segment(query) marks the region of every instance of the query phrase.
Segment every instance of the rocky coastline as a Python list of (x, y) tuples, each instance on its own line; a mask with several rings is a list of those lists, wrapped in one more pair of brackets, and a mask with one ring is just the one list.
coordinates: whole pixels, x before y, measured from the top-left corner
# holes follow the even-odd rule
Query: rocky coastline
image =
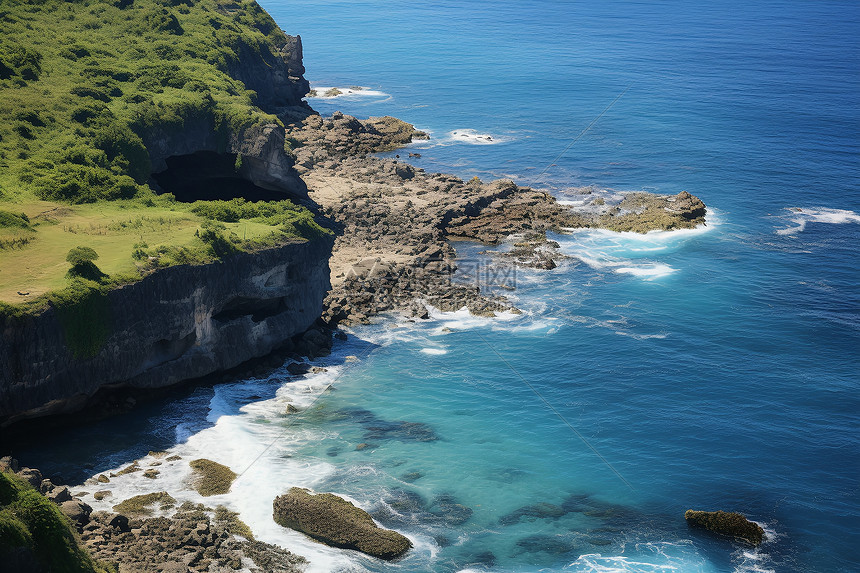
[[(42, 521), (48, 520), (55, 536), (63, 537), (71, 547), (84, 547), (94, 559), (119, 573), (146, 572), (171, 573), (203, 572), (224, 573), (239, 570), (264, 573), (298, 573), (304, 570), (305, 559), (277, 546), (255, 540), (252, 532), (234, 513), (221, 506), (214, 508), (188, 502), (179, 505), (165, 492), (149, 496), (152, 509), (144, 502), (139, 503), (138, 511), (128, 511), (134, 504), (118, 504), (115, 508), (121, 511), (96, 511), (66, 486), (55, 484), (37, 469), (19, 466), (18, 461), (8, 456), (0, 459), (0, 473), (6, 473), (57, 507), (60, 513), (43, 511)], [(47, 572), (40, 557), (24, 544), (7, 553), (0, 551), (11, 570), (34, 573)], [(163, 515), (151, 516), (156, 503)], [(107, 482), (108, 476), (99, 477)]]
[(672, 197), (643, 193), (614, 194), (586, 188), (572, 190), (581, 205), (576, 207), (561, 203), (547, 191), (523, 187), (506, 180), (485, 183), (475, 178), (468, 182), (450, 174), (428, 173), (401, 160), (370, 156), (372, 152), (393, 150), (414, 140), (427, 139), (427, 135), (399, 119), (385, 117), (362, 120), (336, 111), (331, 117), (302, 113), (285, 117), (287, 139), (295, 143), (295, 167), (309, 188), (309, 196), (339, 230), (330, 262), (332, 289), (326, 297), (323, 318), (332, 326), (365, 323), (379, 313), (396, 312), (411, 318), (427, 318), (429, 306), (446, 312), (466, 307), (473, 315), (493, 316), (498, 312), (518, 312), (505, 298), (486, 294), (476, 286), (454, 280), (457, 254), (451, 240), (473, 240), (493, 247), (507, 241), (513, 242), (511, 250), (490, 251), (492, 263), (551, 270), (562, 256), (555, 241), (547, 239), (547, 232), (563, 233), (568, 229), (588, 227), (635, 232), (692, 228), (705, 223), (706, 208), (700, 199), (684, 191)]
[[(235, 346), (241, 337), (224, 338), (225, 328), (238, 325), (257, 332), (267, 320), (285, 316), (281, 303), (304, 295), (314, 317), (302, 315), (301, 325), (290, 323), (288, 335), (262, 337), (268, 346), (251, 363), (236, 360), (226, 365), (228, 379), (277, 367), (286, 360), (326, 355), (338, 327), (366, 323), (384, 313), (398, 313), (412, 320), (428, 319), (430, 306), (446, 312), (466, 308), (475, 315), (492, 316), (500, 312), (520, 312), (507, 300), (456, 279), (457, 253), (450, 241), (471, 240), (492, 247), (508, 242), (512, 248), (488, 252), (491, 265), (518, 265), (551, 271), (562, 254), (546, 233), (588, 227), (638, 232), (694, 227), (704, 223), (705, 207), (699, 199), (684, 192), (670, 197), (636, 193), (618, 196), (587, 189), (577, 189), (578, 209), (561, 203), (549, 193), (502, 180), (489, 183), (424, 171), (398, 159), (375, 158), (370, 153), (397, 148), (426, 135), (403, 121), (389, 117), (360, 120), (337, 112), (326, 119), (304, 108), (283, 109), (286, 140), (292, 143), (296, 171), (308, 188), (308, 202), (336, 230), (335, 240), (321, 247), (329, 257), (325, 266), (314, 255), (313, 293), (287, 293), (290, 282), (290, 267), (302, 267), (304, 259), (229, 276), (249, 276), (248, 294), (228, 289), (213, 297), (194, 295), (203, 312), (193, 312), (196, 323), (176, 328), (179, 343), (167, 345), (154, 341), (160, 362), (148, 364), (147, 345), (136, 345), (145, 355), (128, 363), (146, 364), (141, 380), (150, 379), (161, 364), (176, 368), (193, 345), (181, 344), (191, 334)], [(305, 560), (279, 547), (255, 541), (249, 529), (225, 509), (186, 502), (179, 505), (165, 491), (117, 501), (113, 512), (95, 511), (66, 487), (54, 485), (36, 470), (18, 469), (10, 459), (5, 465), (53, 501), (76, 528), (81, 543), (96, 559), (115, 564), (119, 571), (301, 571)], [(334, 547), (357, 549), (384, 559), (395, 559), (410, 549), (409, 540), (394, 531), (377, 528), (371, 516), (334, 495), (308, 496), (292, 491), (274, 501), (275, 521)], [(207, 362), (206, 372), (214, 383), (225, 368)], [(144, 468), (133, 464), (123, 471), (159, 472), (155, 467)], [(307, 371), (297, 363), (290, 374), (301, 375)], [(321, 515), (320, 502), (331, 515)]]
[[(108, 306), (129, 310), (109, 317), (109, 333), (94, 356), (77, 357), (63, 338), (62, 317), (52, 310), (35, 320), (0, 325), (0, 424), (17, 424), (34, 417), (76, 412), (100, 395), (99, 412), (125, 412), (138, 402), (130, 392), (149, 395), (168, 385), (190, 381), (209, 383), (275, 368), (291, 358), (327, 355), (337, 328), (366, 323), (383, 314), (396, 313), (415, 321), (428, 318), (430, 308), (451, 312), (463, 308), (480, 317), (518, 311), (509, 300), (457, 279), (456, 241), (470, 240), (492, 247), (510, 243), (510, 249), (489, 250), (488, 264), (552, 270), (563, 255), (547, 234), (590, 226), (628, 232), (692, 228), (704, 223), (705, 205), (694, 195), (615, 194), (589, 188), (572, 190), (579, 207), (563, 204), (548, 192), (507, 181), (466, 181), (449, 174), (427, 172), (399, 159), (372, 157), (429, 136), (392, 116), (360, 120), (339, 112), (322, 118), (300, 100), (309, 89), (303, 74), (300, 38), (289, 38), (268, 63), (253, 67), (235, 66), (230, 75), (258, 93), (260, 108), (276, 113), (284, 125), (257, 125), (219, 140), (208, 116), (180, 131), (154, 130), (146, 140), (153, 175), (167, 170), (172, 157), (205, 153), (219, 161), (243, 157), (238, 175), (262, 188), (298, 198), (336, 229), (335, 238), (241, 254), (217, 264), (168, 268), (109, 294)], [(284, 549), (254, 540), (251, 530), (226, 508), (176, 502), (166, 491), (116, 501), (112, 511), (95, 511), (79, 495), (6, 457), (0, 470), (12, 473), (57, 506), (79, 542), (95, 558), (125, 572), (301, 571), (306, 560)], [(353, 548), (384, 559), (396, 559), (412, 547), (403, 535), (376, 527), (372, 516), (329, 493), (314, 497), (294, 490), (274, 501), (274, 520), (336, 547)], [(15, 550), (15, 563), (21, 571), (43, 571), (36, 554)], [(507, 519), (554, 516), (565, 509), (545, 506), (524, 509)], [(328, 518), (310, 524), (307, 514), (320, 519), (321, 508), (349, 518), (335, 527)], [(469, 518), (470, 509), (443, 499), (447, 514)], [(156, 463), (142, 469), (134, 464), (125, 470), (158, 476)], [(289, 372), (299, 375), (308, 371), (298, 364)], [(110, 492), (94, 491), (92, 498), (102, 500)], [(111, 476), (97, 476), (92, 487)], [(99, 393), (107, 387), (114, 392), (107, 397)], [(223, 482), (214, 491), (228, 491)]]

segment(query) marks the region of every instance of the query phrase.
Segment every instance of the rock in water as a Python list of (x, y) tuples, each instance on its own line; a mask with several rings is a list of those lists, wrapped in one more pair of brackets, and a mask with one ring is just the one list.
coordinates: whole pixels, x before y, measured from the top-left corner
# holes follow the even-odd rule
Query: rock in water
[(701, 527), (713, 532), (743, 539), (754, 545), (760, 545), (765, 537), (764, 531), (759, 525), (749, 520), (739, 513), (719, 511), (714, 512), (687, 510), (684, 515), (687, 523), (693, 526)]
[(391, 560), (403, 555), (412, 545), (408, 538), (396, 532), (378, 527), (368, 513), (356, 507), (348, 501), (333, 494), (327, 493), (313, 495), (306, 489), (293, 487), (287, 494), (278, 497), (273, 501), (274, 519), (278, 524), (301, 532), (316, 540), (333, 547), (354, 549), (375, 557)]

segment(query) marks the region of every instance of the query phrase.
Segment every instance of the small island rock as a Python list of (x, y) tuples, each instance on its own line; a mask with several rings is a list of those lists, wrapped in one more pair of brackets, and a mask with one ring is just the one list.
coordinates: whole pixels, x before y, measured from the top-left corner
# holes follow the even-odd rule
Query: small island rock
[(278, 497), (273, 501), (274, 519), (278, 524), (301, 532), (318, 541), (334, 547), (357, 550), (372, 556), (388, 560), (392, 560), (404, 554), (412, 545), (408, 538), (396, 532), (378, 527), (368, 513), (342, 498), (331, 493), (313, 494), (306, 489), (294, 487), (286, 494)]
[(689, 525), (701, 527), (713, 532), (742, 539), (754, 545), (760, 545), (765, 537), (763, 529), (756, 523), (749, 520), (740, 513), (719, 511), (712, 512), (704, 511), (686, 510), (685, 519)]

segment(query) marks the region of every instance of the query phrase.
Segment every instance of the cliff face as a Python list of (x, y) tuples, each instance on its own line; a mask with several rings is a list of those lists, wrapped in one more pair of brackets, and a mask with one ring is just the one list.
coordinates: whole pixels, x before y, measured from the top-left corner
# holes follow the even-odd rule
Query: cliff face
[[(238, 176), (251, 182), (260, 188), (283, 193), (283, 198), (294, 197), (307, 199), (307, 187), (294, 168), (294, 160), (284, 151), (285, 133), (281, 126), (274, 124), (250, 127), (237, 133), (230, 133), (224, 142), (214, 128), (212, 118), (199, 118), (186, 122), (181, 132), (164, 129), (154, 130), (147, 138), (145, 143), (150, 155), (152, 173), (157, 178), (168, 169), (168, 159), (177, 156), (188, 156), (201, 152), (213, 152), (219, 154), (242, 155), (242, 165)], [(229, 158), (226, 163), (234, 163)], [(201, 178), (207, 174), (201, 173)]]
[(277, 54), (257, 53), (250, 47), (244, 44), (238, 47), (237, 63), (229, 67), (228, 72), (230, 76), (243, 82), (248, 89), (254, 90), (257, 94), (256, 104), (267, 112), (276, 113), (280, 108), (305, 105), (302, 99), (310, 90), (309, 83), (303, 76), (305, 72), (302, 62), (303, 55), (301, 37), (287, 35), (284, 44), (275, 48)]
[[(241, 177), (264, 189), (283, 192), (302, 199), (307, 199), (307, 188), (293, 167), (296, 161), (284, 150), (285, 132), (281, 126), (274, 124), (255, 126), (239, 131), (224, 132), (216, 129), (214, 116), (207, 114), (187, 118), (180, 130), (173, 126), (157, 127), (143, 137), (151, 161), (151, 173), (159, 174), (168, 168), (166, 160), (173, 156), (189, 155), (201, 151), (242, 155)], [(236, 63), (228, 68), (229, 75), (257, 94), (255, 104), (268, 113), (284, 112), (291, 108), (297, 108), (301, 115), (314, 113), (302, 98), (309, 92), (309, 83), (303, 76), (305, 70), (302, 64), (302, 46), (300, 36), (287, 36), (284, 45), (260, 52), (243, 43), (237, 44)]]
[(291, 244), (254, 253), (240, 253), (220, 263), (195, 266), (185, 265), (163, 269), (134, 284), (112, 291), (108, 296), (110, 333), (98, 353), (91, 358), (76, 358), (67, 345), (63, 324), (53, 308), (39, 316), (26, 318), (23, 323), (5, 326), (0, 339), (0, 422), (10, 423), (15, 419), (74, 410), (103, 386), (123, 385), (141, 388), (156, 388), (209, 374), (267, 354), (290, 337), (305, 331), (321, 314), (323, 298), (330, 287), (328, 260), (331, 254), (332, 238), (322, 238), (311, 242)]

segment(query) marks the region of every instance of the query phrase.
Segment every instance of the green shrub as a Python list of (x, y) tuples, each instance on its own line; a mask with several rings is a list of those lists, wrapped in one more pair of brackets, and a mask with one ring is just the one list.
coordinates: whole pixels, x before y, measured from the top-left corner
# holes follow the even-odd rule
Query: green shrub
[(206, 221), (201, 227), (199, 234), (200, 239), (209, 247), (213, 256), (217, 258), (223, 258), (233, 254), (238, 251), (237, 247), (224, 235), (223, 224), (219, 225)]
[(12, 549), (29, 546), (33, 543), (32, 537), (25, 524), (18, 519), (8, 510), (0, 510), (0, 558), (5, 553)]
[[(150, 169), (150, 159), (149, 154), (141, 139), (128, 125), (112, 122), (98, 127), (93, 140), (94, 145), (106, 153), (107, 160), (113, 163), (119, 161), (123, 167), (122, 171), (132, 178), (137, 183), (145, 183), (149, 177)], [(126, 192), (121, 192), (121, 196), (127, 196)], [(130, 195), (135, 195), (133, 190)]]
[(167, 10), (163, 9), (154, 9), (148, 13), (144, 18), (145, 25), (141, 31), (145, 34), (148, 32), (158, 31), (165, 32), (176, 35), (180, 35), (184, 34), (184, 30), (175, 16)]
[(0, 472), (0, 559), (10, 551), (21, 547), (29, 548), (34, 557), (41, 563), (45, 570), (58, 573), (107, 573), (109, 569), (92, 559), (85, 549), (80, 547), (70, 522), (60, 511), (56, 505), (14, 475)]
[(75, 86), (70, 91), (71, 94), (81, 97), (88, 97), (105, 103), (110, 102), (112, 98), (106, 90), (97, 87), (85, 86)]
[(76, 62), (79, 58), (86, 57), (91, 55), (88, 49), (78, 44), (72, 44), (74, 45), (66, 46), (59, 51), (59, 55), (62, 57)]
[(26, 47), (16, 43), (6, 43), (4, 42), (0, 44), (0, 79), (9, 79), (17, 76), (24, 80), (30, 81), (38, 79), (42, 71), (41, 67), (42, 55), (37, 51), (31, 48)]
[(29, 218), (25, 213), (17, 214), (2, 210), (0, 210), (0, 228), (8, 228), (31, 229)]

